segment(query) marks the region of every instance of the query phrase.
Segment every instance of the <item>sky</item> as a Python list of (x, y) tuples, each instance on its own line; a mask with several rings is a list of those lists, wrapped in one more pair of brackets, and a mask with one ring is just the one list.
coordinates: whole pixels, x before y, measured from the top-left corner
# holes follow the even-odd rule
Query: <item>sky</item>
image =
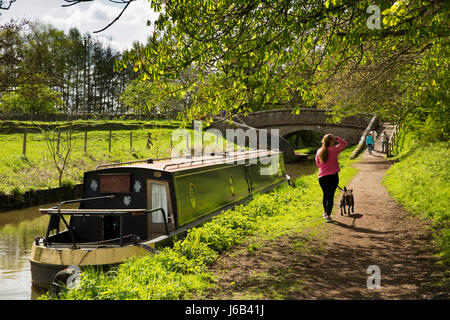
[(0, 10), (0, 25), (8, 21), (13, 18), (16, 19), (25, 18), (31, 21), (38, 21), (52, 25), (58, 29), (66, 31), (73, 27), (77, 27), (82, 34), (88, 32), (110, 46), (118, 50), (122, 50), (130, 48), (135, 40), (145, 44), (147, 38), (152, 32), (152, 27), (147, 27), (147, 20), (154, 22), (158, 15), (151, 10), (148, 0), (137, 0), (131, 3), (119, 20), (106, 30), (100, 33), (93, 34), (93, 31), (99, 30), (105, 27), (117, 17), (122, 9), (123, 5), (114, 4), (106, 0), (96, 0), (91, 2), (81, 3), (68, 7), (62, 7), (61, 4), (68, 4), (62, 0), (18, 0), (12, 4), (10, 10)]

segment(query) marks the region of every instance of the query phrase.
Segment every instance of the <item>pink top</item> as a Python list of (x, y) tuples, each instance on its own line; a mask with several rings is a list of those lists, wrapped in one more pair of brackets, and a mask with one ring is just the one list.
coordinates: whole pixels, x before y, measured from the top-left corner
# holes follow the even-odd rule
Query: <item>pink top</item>
[(339, 145), (334, 145), (328, 148), (328, 157), (327, 161), (323, 163), (320, 161), (318, 156), (321, 148), (318, 149), (316, 155), (315, 159), (316, 163), (319, 168), (319, 177), (330, 175), (334, 174), (340, 171), (340, 169), (337, 158), (340, 152), (346, 147), (348, 143), (343, 139), (337, 136), (336, 135), (336, 139)]

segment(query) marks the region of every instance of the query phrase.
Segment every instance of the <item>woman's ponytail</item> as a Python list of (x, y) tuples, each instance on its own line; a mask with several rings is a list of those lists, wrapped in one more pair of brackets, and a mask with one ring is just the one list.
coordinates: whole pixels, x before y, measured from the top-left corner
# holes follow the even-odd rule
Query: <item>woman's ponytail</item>
[(328, 157), (328, 147), (330, 147), (334, 141), (334, 136), (331, 134), (326, 134), (322, 139), (322, 145), (321, 150), (320, 150), (318, 155), (320, 162), (324, 163), (325, 162), (327, 161)]

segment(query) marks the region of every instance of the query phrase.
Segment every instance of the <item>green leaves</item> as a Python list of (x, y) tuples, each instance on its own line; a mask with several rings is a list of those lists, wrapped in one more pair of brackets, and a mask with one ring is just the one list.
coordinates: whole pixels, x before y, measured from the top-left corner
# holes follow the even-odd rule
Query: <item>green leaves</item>
[(57, 113), (57, 107), (63, 106), (64, 102), (61, 98), (62, 94), (42, 84), (25, 84), (16, 88), (16, 91), (12, 91), (2, 95), (0, 99), (0, 112), (11, 113), (40, 114), (53, 114)]
[(401, 0), (394, 2), (391, 7), (383, 11), (382, 14), (384, 15), (383, 20), (383, 24), (390, 27), (393, 26), (397, 25), (400, 21), (404, 20), (405, 18), (406, 13), (408, 12), (409, 0)]
[[(439, 105), (445, 105), (443, 88), (448, 87), (443, 75), (448, 63), (448, 5), (442, 0), (431, 3), (418, 0), (382, 1), (376, 4), (381, 9), (382, 28), (370, 30), (367, 26), (367, 1), (323, 0), (288, 2), (281, 0), (265, 1), (205, 0), (153, 0), (152, 7), (160, 12), (156, 33), (145, 49), (139, 48), (124, 56), (127, 63), (136, 67), (142, 79), (177, 85), (178, 90), (167, 90), (167, 96), (174, 97), (178, 94), (186, 98), (182, 117), (188, 120), (201, 118), (208, 119), (225, 109), (233, 113), (278, 108), (323, 107), (340, 109), (342, 115), (363, 112), (374, 112), (396, 119), (402, 119), (408, 114), (414, 113), (414, 106), (422, 105), (436, 113)], [(180, 82), (183, 73), (190, 75)], [(440, 61), (432, 61), (434, 55)]]
[[(184, 88), (195, 93), (191, 108), (194, 114), (199, 114), (203, 109), (214, 114), (223, 109), (256, 110), (266, 107), (270, 108), (288, 103), (298, 104), (298, 97), (292, 94), (298, 86), (295, 80), (300, 78), (295, 73), (295, 67), (301, 64), (309, 64), (302, 55), (312, 50), (320, 43), (316, 35), (308, 34), (309, 29), (316, 26), (308, 22), (304, 24), (300, 21), (311, 21), (308, 16), (320, 13), (323, 8), (319, 2), (313, 3), (308, 12), (300, 3), (288, 7), (284, 1), (276, 1), (269, 4), (263, 1), (239, 2), (222, 0), (224, 1), (168, 1), (152, 1), (152, 8), (163, 10), (157, 23), (159, 31), (163, 31), (162, 36), (151, 45), (159, 54), (147, 56), (142, 68), (155, 78), (164, 81), (175, 80), (181, 71), (188, 68), (198, 76), (190, 79)], [(296, 39), (300, 39), (307, 36), (306, 49), (302, 49)], [(126, 58), (131, 62), (136, 62), (140, 53), (133, 57), (130, 55)]]

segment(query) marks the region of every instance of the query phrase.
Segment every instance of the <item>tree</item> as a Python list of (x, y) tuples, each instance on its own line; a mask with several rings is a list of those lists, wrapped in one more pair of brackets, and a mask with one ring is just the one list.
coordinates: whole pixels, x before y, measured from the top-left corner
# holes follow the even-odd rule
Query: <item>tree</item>
[[(230, 114), (270, 108), (291, 107), (298, 110), (302, 106), (333, 107), (339, 117), (364, 110), (374, 112), (398, 121), (404, 121), (419, 113), (419, 121), (447, 115), (446, 70), (448, 66), (449, 2), (444, 0), (425, 1), (421, 0), (381, 0), (377, 2), (379, 10), (371, 11), (368, 1), (338, 0), (310, 0), (304, 1), (268, 0), (151, 0), (151, 8), (161, 14), (153, 27), (155, 31), (147, 46), (126, 52), (118, 65), (125, 69), (131, 65), (143, 81), (149, 80), (160, 85), (161, 100), (169, 96), (178, 96), (190, 102), (183, 110), (184, 117), (190, 119), (198, 117), (208, 118), (224, 109)], [(379, 14), (379, 28), (369, 21)], [(93, 0), (68, 0), (70, 5)], [(179, 81), (183, 74), (190, 74), (186, 81)], [(117, 1), (128, 6), (131, 0)], [(424, 80), (432, 86), (423, 86)]]
[(134, 80), (129, 83), (124, 90), (121, 97), (121, 100), (125, 109), (129, 112), (135, 114), (154, 114), (152, 115), (162, 114), (169, 117), (176, 117), (177, 113), (181, 111), (185, 103), (180, 96), (167, 96), (163, 97), (159, 94), (160, 88), (160, 84), (155, 82)]
[[(127, 82), (136, 77), (132, 70), (114, 71), (114, 61), (120, 57), (120, 53), (105, 45), (89, 34), (82, 35), (77, 29), (73, 28), (66, 34), (50, 25), (43, 24), (12, 21), (0, 27), (0, 96), (4, 95), (2, 110), (12, 112), (41, 112), (82, 113), (88, 114), (97, 113), (117, 113), (122, 111), (122, 106), (119, 97)], [(31, 108), (27, 103), (41, 101), (44, 96), (53, 101), (58, 109), (48, 108), (41, 105)], [(50, 92), (58, 92), (63, 102), (50, 96)], [(34, 97), (28, 93), (34, 86), (39, 94)], [(26, 106), (16, 106), (20, 99), (25, 100)], [(12, 93), (19, 90), (23, 92)]]
[[(300, 102), (297, 108), (303, 105), (315, 106), (333, 89), (337, 92), (336, 80), (352, 77), (354, 87), (386, 89), (380, 96), (385, 104), (389, 102), (388, 90), (394, 89), (389, 83), (402, 74), (406, 75), (408, 67), (417, 62), (414, 56), (421, 58), (428, 54), (432, 48), (444, 54), (449, 33), (448, 22), (448, 2), (441, 0), (431, 2), (415, 0), (407, 1), (379, 1), (382, 23), (382, 29), (368, 29), (367, 1), (334, 0), (330, 1), (315, 0), (296, 2), (281, 0), (268, 1), (260, 0), (240, 1), (224, 0), (218, 1), (196, 0), (187, 1), (175, 0), (153, 0), (150, 6), (161, 14), (155, 24), (155, 33), (146, 49), (139, 52), (131, 52), (125, 56), (124, 62), (131, 63), (141, 72), (141, 77), (166, 82), (176, 79), (189, 68), (196, 72), (191, 81), (179, 89), (181, 93), (196, 92), (190, 112), (194, 114), (208, 113), (212, 115), (225, 108), (232, 112), (243, 112), (269, 105), (282, 105), (295, 97)], [(416, 71), (434, 75), (433, 66), (426, 63)], [(376, 110), (381, 100), (367, 102)], [(407, 80), (395, 91), (401, 94), (401, 86), (407, 86)], [(361, 89), (359, 96), (365, 95)]]
[(425, 124), (428, 139), (437, 139), (448, 140), (450, 123), (447, 89), (449, 85), (448, 71), (449, 67), (449, 48), (448, 37), (450, 33), (448, 21), (448, 3), (425, 3), (421, 1), (399, 1), (381, 13), (384, 15), (383, 24), (387, 29), (376, 32), (374, 37), (359, 44), (359, 58), (338, 71), (334, 80), (329, 86), (327, 94), (322, 102), (322, 106), (333, 107), (335, 114), (343, 116), (360, 112), (372, 112), (396, 123), (403, 123), (406, 129), (410, 127), (417, 128)]
[(0, 26), (0, 92), (9, 90), (31, 79), (33, 73), (26, 69), (22, 64), (24, 52), (24, 41), (21, 33), (27, 24), (27, 21), (20, 21), (10, 20), (10, 21)]
[(67, 132), (66, 130), (62, 140), (60, 135), (59, 129), (51, 130), (46, 130), (42, 129), (42, 133), (46, 142), (48, 150), (50, 154), (54, 164), (58, 172), (58, 178), (59, 186), (63, 185), (62, 184), (62, 179), (68, 163), (72, 152), (73, 146), (72, 132), (69, 129)]
[(50, 88), (42, 84), (25, 84), (20, 86), (14, 91), (9, 92), (3, 95), (0, 99), (0, 111), (6, 113), (42, 114), (53, 114), (57, 112), (57, 107), (65, 104), (61, 98), (61, 93), (53, 90)]

